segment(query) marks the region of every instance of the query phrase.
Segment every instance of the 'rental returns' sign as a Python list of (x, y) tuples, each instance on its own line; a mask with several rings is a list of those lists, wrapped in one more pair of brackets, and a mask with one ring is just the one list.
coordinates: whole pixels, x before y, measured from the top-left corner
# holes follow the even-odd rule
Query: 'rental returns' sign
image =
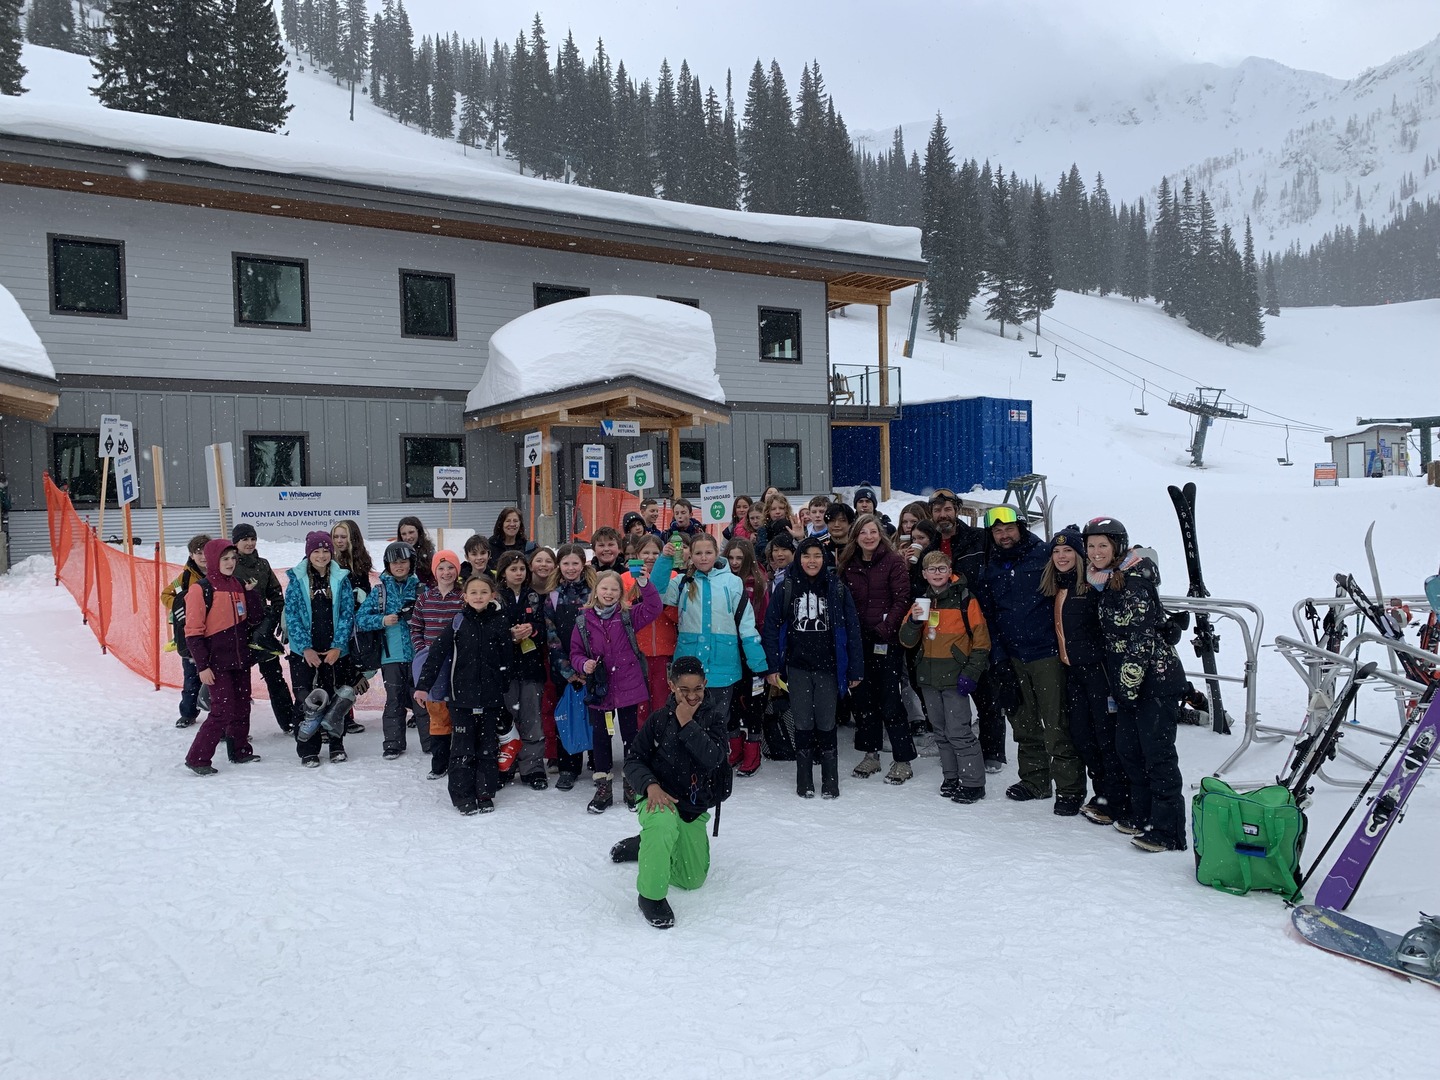
[(340, 519), (354, 519), (360, 526), (362, 533), (368, 533), (368, 492), (364, 486), (336, 487), (239, 487), (233, 490), (234, 523), (251, 523), (263, 538), (303, 539), (308, 531), (327, 530)]

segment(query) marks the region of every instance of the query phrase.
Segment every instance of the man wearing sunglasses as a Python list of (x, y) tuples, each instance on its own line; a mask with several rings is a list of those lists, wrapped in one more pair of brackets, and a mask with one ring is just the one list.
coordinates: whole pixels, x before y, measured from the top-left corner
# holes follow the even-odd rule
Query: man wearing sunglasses
[(991, 507), (984, 518), (990, 547), (977, 594), (992, 631), (992, 662), (1009, 662), (1019, 683), (1021, 703), (1009, 714), (1017, 748), (1020, 781), (1005, 790), (1008, 798), (1018, 801), (1048, 799), (1055, 786), (1054, 812), (1061, 816), (1075, 816), (1083, 803), (1086, 791), (1083, 765), (1071, 741), (1065, 723), (1063, 669), (1059, 656), (1052, 600), (1040, 592), (1040, 581), (1049, 558), (1048, 545), (1032, 534), (1013, 506)]

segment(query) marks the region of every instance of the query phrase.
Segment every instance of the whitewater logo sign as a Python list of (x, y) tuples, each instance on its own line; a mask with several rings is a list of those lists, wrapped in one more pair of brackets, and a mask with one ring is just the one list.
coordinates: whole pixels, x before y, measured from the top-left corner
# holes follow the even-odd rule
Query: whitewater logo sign
[(340, 487), (271, 488), (253, 487), (237, 487), (233, 493), (234, 522), (251, 524), (263, 538), (302, 539), (309, 531), (328, 530), (339, 519), (355, 519), (363, 533), (368, 531), (368, 492), (364, 486)]

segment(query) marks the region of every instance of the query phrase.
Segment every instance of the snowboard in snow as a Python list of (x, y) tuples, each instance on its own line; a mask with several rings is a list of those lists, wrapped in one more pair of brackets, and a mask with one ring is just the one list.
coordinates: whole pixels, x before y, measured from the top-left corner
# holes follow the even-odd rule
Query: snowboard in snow
[(1402, 935), (1366, 924), (1339, 912), (1313, 905), (1299, 905), (1292, 910), (1292, 924), (1308, 942), (1331, 953), (1349, 957), (1358, 961), (1440, 987), (1440, 976), (1430, 977), (1401, 965), (1396, 958), (1396, 951), (1402, 940)]

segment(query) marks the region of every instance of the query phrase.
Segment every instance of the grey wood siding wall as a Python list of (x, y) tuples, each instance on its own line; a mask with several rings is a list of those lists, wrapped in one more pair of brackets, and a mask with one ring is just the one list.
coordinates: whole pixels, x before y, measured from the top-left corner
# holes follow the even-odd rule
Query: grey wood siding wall
[[(534, 282), (589, 288), (592, 293), (694, 297), (714, 320), (720, 380), (730, 401), (825, 403), (828, 397), (824, 284), (446, 238), (0, 185), (0, 277), (35, 326), (60, 373), (288, 383), (319, 383), (470, 391), (483, 372), (491, 332), (533, 308)], [(50, 315), (46, 235), (52, 232), (125, 241), (127, 319)], [(241, 328), (234, 326), (232, 253), (308, 259), (310, 331)], [(455, 274), (458, 340), (439, 341), (400, 337), (398, 272), (402, 268)], [(763, 363), (759, 358), (758, 309), (762, 304), (801, 310), (803, 363)]]

